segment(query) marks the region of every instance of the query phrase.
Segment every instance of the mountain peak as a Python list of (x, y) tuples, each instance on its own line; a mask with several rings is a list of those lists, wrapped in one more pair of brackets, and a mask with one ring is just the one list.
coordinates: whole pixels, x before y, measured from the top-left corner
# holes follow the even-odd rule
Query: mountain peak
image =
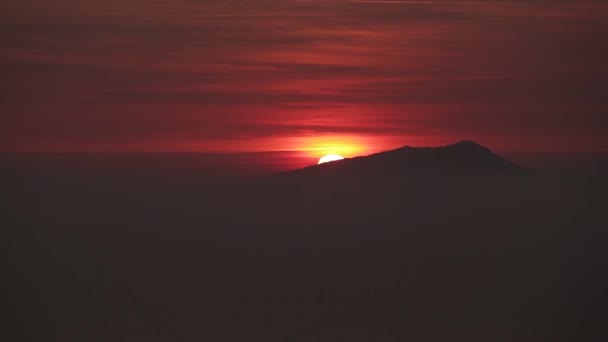
[(312, 173), (320, 175), (328, 174), (348, 176), (355, 175), (377, 176), (382, 177), (389, 175), (436, 174), (438, 175), (516, 172), (524, 170), (522, 168), (504, 159), (487, 148), (471, 140), (464, 140), (450, 145), (435, 147), (418, 147), (406, 146), (396, 149), (374, 154), (364, 157), (348, 158), (340, 161), (318, 165), (294, 171), (296, 173)]
[(427, 147), (417, 147), (408, 145), (392, 150), (385, 151), (377, 153), (378, 154), (389, 153), (394, 151), (407, 150), (460, 150), (474, 150), (483, 151), (487, 152), (492, 153), (488, 148), (472, 140), (462, 140), (455, 143), (443, 146)]
[[(477, 147), (486, 148), (480, 144), (479, 144), (472, 140), (463, 140), (461, 141), (460, 141), (451, 145), (452, 146), (464, 146), (473, 147)], [(448, 146), (450, 146), (449, 144)]]
[(456, 143), (449, 145), (440, 147), (436, 147), (436, 149), (442, 149), (454, 151), (458, 151), (461, 153), (476, 153), (489, 155), (493, 155), (497, 156), (488, 148), (471, 140), (463, 140)]

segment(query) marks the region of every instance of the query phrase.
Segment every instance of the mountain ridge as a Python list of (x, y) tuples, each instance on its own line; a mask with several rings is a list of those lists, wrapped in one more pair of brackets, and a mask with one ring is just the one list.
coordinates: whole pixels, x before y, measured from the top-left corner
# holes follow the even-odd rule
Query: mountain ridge
[(431, 173), (438, 174), (487, 172), (494, 173), (504, 173), (523, 172), (528, 170), (507, 160), (486, 147), (471, 140), (463, 140), (453, 144), (434, 147), (415, 147), (407, 145), (396, 149), (375, 153), (370, 155), (350, 158), (318, 165), (314, 165), (300, 169), (282, 173), (281, 175), (295, 175), (312, 174), (321, 176), (325, 174), (342, 175), (360, 174), (369, 175), (377, 174), (388, 175), (392, 174)]

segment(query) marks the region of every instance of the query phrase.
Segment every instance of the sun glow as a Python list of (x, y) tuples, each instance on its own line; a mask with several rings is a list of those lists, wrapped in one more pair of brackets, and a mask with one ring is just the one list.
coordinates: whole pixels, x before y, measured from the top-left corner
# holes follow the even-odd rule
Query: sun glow
[(322, 164), (324, 163), (331, 162), (344, 159), (345, 158), (341, 156), (336, 154), (329, 154), (324, 156), (319, 159), (318, 164)]
[(353, 157), (365, 154), (366, 150), (364, 142), (357, 138), (340, 136), (320, 136), (318, 137), (307, 137), (297, 138), (293, 140), (294, 149), (304, 152), (310, 156), (318, 158), (331, 154), (335, 154), (344, 157)]

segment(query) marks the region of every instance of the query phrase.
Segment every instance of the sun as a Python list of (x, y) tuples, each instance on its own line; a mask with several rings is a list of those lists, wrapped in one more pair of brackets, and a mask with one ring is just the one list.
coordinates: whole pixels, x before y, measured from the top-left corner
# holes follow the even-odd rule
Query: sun
[(324, 163), (331, 162), (344, 159), (345, 158), (341, 156), (336, 154), (327, 154), (319, 159), (318, 164), (322, 164)]

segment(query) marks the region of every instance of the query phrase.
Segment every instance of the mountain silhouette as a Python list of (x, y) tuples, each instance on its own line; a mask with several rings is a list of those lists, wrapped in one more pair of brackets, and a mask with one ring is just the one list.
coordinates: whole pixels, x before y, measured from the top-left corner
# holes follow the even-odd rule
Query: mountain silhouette
[(109, 178), (92, 167), (74, 177), (56, 177), (50, 168), (27, 168), (9, 178), (12, 200), (7, 208), (12, 222), (2, 224), (15, 272), (6, 279), (16, 280), (14, 315), (24, 323), (15, 340), (79, 341), (120, 339), (182, 341), (362, 341), (584, 341), (586, 336), (605, 334), (606, 311), (592, 309), (606, 307), (607, 222), (605, 206), (608, 183), (607, 179), (549, 176), (540, 172), (529, 172), (473, 142), (465, 141), (442, 147), (405, 147), (368, 156), (342, 160), (224, 187), (196, 188), (198, 176), (178, 180), (193, 187), (171, 187), (145, 178), (149, 163), (121, 178)]
[(437, 176), (515, 173), (524, 173), (526, 169), (505, 159), (494, 153), (488, 148), (469, 140), (465, 140), (454, 144), (438, 147), (415, 147), (407, 146), (362, 157), (348, 158), (341, 160), (312, 166), (281, 174), (281, 176), (290, 178), (299, 177), (339, 177), (390, 177), (439, 175)]

